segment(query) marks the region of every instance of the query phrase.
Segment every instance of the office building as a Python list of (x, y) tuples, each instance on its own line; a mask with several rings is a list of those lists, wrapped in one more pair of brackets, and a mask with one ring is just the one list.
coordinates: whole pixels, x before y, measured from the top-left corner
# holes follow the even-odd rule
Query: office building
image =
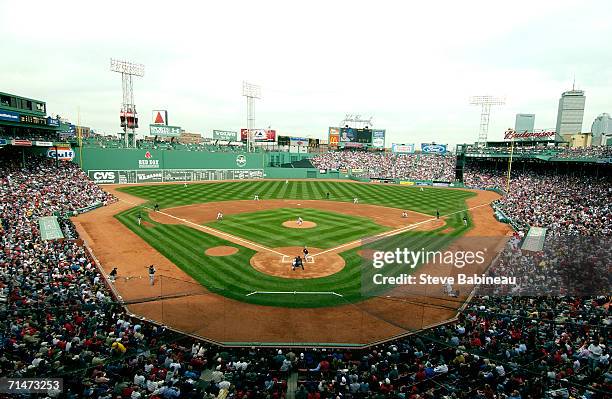
[(607, 145), (609, 140), (612, 136), (612, 119), (608, 113), (602, 113), (593, 121), (591, 129), (592, 137), (592, 145)]
[(516, 115), (515, 124), (515, 131), (521, 133), (528, 132), (530, 133), (534, 131), (535, 114), (525, 114), (521, 113)]
[(565, 139), (574, 134), (578, 134), (582, 132), (582, 127), (585, 104), (585, 98), (584, 91), (572, 89), (563, 93), (559, 101), (556, 130), (557, 139)]

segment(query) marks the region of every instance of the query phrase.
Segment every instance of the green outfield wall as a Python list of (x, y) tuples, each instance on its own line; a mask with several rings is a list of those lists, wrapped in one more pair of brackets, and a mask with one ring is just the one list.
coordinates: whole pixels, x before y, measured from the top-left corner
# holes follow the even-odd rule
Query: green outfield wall
[(286, 164), (314, 156), (314, 154), (295, 154), (280, 152), (251, 153), (237, 152), (219, 152), (172, 150), (158, 150), (84, 147), (82, 149), (74, 148), (74, 162), (79, 164), (92, 180), (99, 184), (131, 183), (184, 182), (196, 181), (254, 179), (269, 178), (280, 179), (333, 178), (331, 179), (348, 178), (347, 174), (332, 172), (321, 173), (317, 168), (283, 168), (274, 165)]

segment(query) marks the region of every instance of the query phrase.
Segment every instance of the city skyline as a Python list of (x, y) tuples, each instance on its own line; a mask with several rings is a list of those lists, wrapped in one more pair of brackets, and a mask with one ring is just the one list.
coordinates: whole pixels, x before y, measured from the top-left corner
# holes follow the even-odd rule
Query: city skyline
[[(258, 4), (238, 3), (191, 7), (142, 7), (132, 4), (122, 6), (133, 18), (135, 36), (126, 42), (113, 6), (100, 7), (93, 19), (80, 8), (60, 2), (55, 6), (65, 20), (87, 21), (87, 29), (74, 30), (74, 25), (60, 23), (42, 13), (33, 13), (29, 22), (37, 29), (20, 29), (20, 21), (9, 16), (27, 12), (26, 5), (0, 1), (0, 32), (4, 38), (4, 52), (11, 55), (0, 66), (0, 90), (46, 101), (50, 115), (58, 114), (76, 124), (79, 108), (81, 124), (106, 133), (118, 133), (121, 98), (121, 79), (108, 70), (109, 58), (120, 58), (145, 64), (145, 76), (134, 80), (135, 103), (141, 119), (139, 135), (147, 135), (151, 109), (168, 109), (170, 123), (209, 137), (213, 129), (238, 130), (246, 126), (246, 103), (239, 90), (244, 79), (262, 86), (262, 99), (256, 103), (256, 127), (271, 127), (281, 134), (325, 138), (328, 126), (336, 126), (346, 112), (373, 116), (374, 127), (387, 129), (387, 143), (471, 143), (477, 140), (480, 110), (469, 105), (469, 96), (487, 94), (506, 97), (508, 104), (492, 109), (489, 140), (501, 139), (506, 129), (513, 126), (515, 113), (528, 112), (538, 115), (537, 129), (555, 128), (559, 94), (570, 89), (575, 74), (577, 87), (588, 95), (583, 133), (600, 113), (612, 111), (609, 94), (612, 90), (611, 56), (601, 50), (606, 38), (612, 36), (612, 28), (595, 17), (611, 4), (596, 1), (579, 8), (570, 2), (509, 4), (494, 12), (475, 6), (468, 8), (448, 2), (442, 14), (432, 5), (407, 6), (383, 3), (373, 8), (357, 5), (353, 7), (315, 2), (304, 9), (300, 19), (280, 3)], [(167, 20), (182, 22), (171, 29), (159, 29), (156, 17), (162, 9)], [(347, 19), (351, 28), (318, 30), (317, 26), (338, 27)], [(566, 29), (566, 25), (588, 21), (580, 30)], [(246, 28), (251, 21), (262, 21), (255, 30)]]

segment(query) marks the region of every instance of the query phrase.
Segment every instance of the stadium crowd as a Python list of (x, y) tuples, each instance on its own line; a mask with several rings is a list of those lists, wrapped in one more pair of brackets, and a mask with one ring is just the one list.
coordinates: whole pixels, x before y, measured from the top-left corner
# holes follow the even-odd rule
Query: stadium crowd
[[(475, 298), (455, 322), (364, 350), (311, 349), (289, 350), (254, 348), (226, 349), (210, 345), (125, 313), (103, 275), (79, 240), (41, 241), (36, 218), (56, 213), (65, 214), (86, 207), (113, 202), (114, 198), (89, 181), (76, 165), (39, 158), (27, 158), (25, 168), (19, 158), (4, 157), (0, 162), (0, 216), (2, 229), (0, 259), (0, 309), (4, 327), (0, 332), (0, 377), (64, 377), (64, 392), (50, 391), (45, 396), (54, 398), (149, 399), (193, 398), (282, 398), (290, 396), (300, 399), (355, 398), (390, 398), (413, 399), (459, 398), (482, 399), (496, 398), (519, 399), (550, 397), (604, 399), (612, 390), (610, 351), (612, 321), (608, 297), (541, 296), (537, 297), (483, 296)], [(415, 178), (438, 178), (446, 172), (446, 159), (439, 157), (409, 157), (405, 160), (382, 158), (378, 160), (386, 165), (407, 162), (402, 172)], [(504, 208), (523, 218), (580, 232), (585, 225), (583, 220), (561, 221), (524, 212), (517, 200)], [(325, 159), (330, 168), (352, 167), (341, 162), (360, 162), (351, 155), (342, 155), (340, 160)], [(588, 228), (609, 236), (609, 210), (606, 217)], [(611, 192), (604, 187), (576, 194), (591, 199)], [(482, 184), (500, 184), (495, 175), (471, 176)], [(71, 239), (79, 237), (68, 219), (62, 219), (63, 229)], [(297, 375), (297, 392), (288, 392), (288, 377)], [(426, 162), (434, 162), (439, 172), (424, 171)], [(536, 194), (526, 191), (518, 198), (538, 198)], [(386, 173), (398, 173), (397, 165), (387, 167)], [(593, 215), (604, 210), (585, 210)], [(540, 213), (549, 209), (539, 203)]]
[(337, 170), (344, 169), (358, 170), (353, 174), (371, 178), (396, 178), (401, 179), (408, 178), (420, 180), (431, 180), (454, 181), (454, 175), (455, 157), (451, 155), (425, 154), (401, 154), (358, 151), (330, 151), (316, 156), (310, 160), (316, 168)]
[[(529, 226), (545, 227), (553, 234), (558, 235), (572, 233), (587, 236), (600, 235), (612, 237), (612, 204), (604, 199), (612, 197), (612, 182), (609, 177), (573, 176), (537, 170), (535, 165), (532, 169), (514, 171), (511, 175), (509, 190), (504, 197), (497, 202), (496, 206), (526, 230)], [(480, 168), (469, 164), (464, 175), (465, 186), (479, 188), (498, 188), (506, 191), (506, 171)]]

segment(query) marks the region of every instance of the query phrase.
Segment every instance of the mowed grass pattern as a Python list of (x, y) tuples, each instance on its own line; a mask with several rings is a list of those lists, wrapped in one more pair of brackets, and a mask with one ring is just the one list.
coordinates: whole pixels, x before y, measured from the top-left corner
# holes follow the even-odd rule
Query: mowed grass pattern
[[(151, 220), (145, 212), (144, 219), (151, 224), (147, 227), (137, 225), (137, 216), (141, 209), (136, 207), (114, 216), (120, 221), (193, 278), (211, 291), (236, 300), (263, 305), (287, 307), (315, 307), (336, 306), (368, 299), (362, 296), (362, 269), (363, 259), (358, 255), (359, 247), (340, 253), (347, 265), (342, 271), (327, 277), (312, 279), (286, 279), (263, 274), (251, 267), (249, 261), (255, 252), (217, 237), (183, 225), (164, 225)], [(131, 194), (140, 196), (164, 207), (223, 200), (246, 199), (257, 193), (263, 198), (288, 198), (321, 199), (328, 190), (332, 195), (331, 200), (351, 201), (354, 196), (359, 197), (360, 202), (383, 205), (434, 214), (436, 209), (440, 209), (441, 215), (466, 209), (464, 200), (474, 194), (460, 191), (430, 188), (423, 191), (399, 186), (371, 185), (335, 182), (267, 182), (231, 182), (184, 185), (133, 186), (121, 189)], [(445, 227), (429, 232), (408, 232), (395, 236), (389, 244), (400, 245), (408, 240), (413, 248), (423, 248), (433, 250), (445, 247), (469, 228), (462, 225), (462, 212), (449, 217), (448, 223), (453, 229), (451, 234), (440, 234)], [(335, 292), (343, 296), (321, 295), (261, 295), (245, 296), (254, 291), (310, 291)], [(226, 244), (240, 249), (237, 254), (224, 257), (207, 256), (204, 252), (207, 248)], [(341, 192), (343, 197), (334, 197)], [(343, 234), (339, 228), (338, 237)], [(264, 229), (269, 226), (261, 225)]]
[(124, 187), (119, 190), (148, 200), (152, 203), (157, 203), (162, 208), (199, 203), (218, 201), (253, 199), (256, 194), (261, 199), (302, 199), (315, 200), (326, 199), (326, 194), (330, 193), (329, 200), (349, 202), (358, 197), (360, 203), (371, 204), (410, 210), (432, 215), (438, 210), (442, 215), (465, 209), (465, 200), (476, 194), (465, 191), (426, 187), (420, 192), (420, 187), (385, 184), (367, 184), (319, 180), (311, 181), (273, 181), (222, 182), (214, 183), (190, 184), (186, 187), (181, 184), (171, 185), (149, 185)]
[[(345, 215), (311, 209), (280, 208), (271, 210), (225, 216), (223, 221), (209, 222), (208, 226), (271, 248), (289, 246), (304, 246), (320, 248), (331, 248), (339, 245), (383, 232), (389, 229), (379, 225), (366, 218)], [(302, 217), (302, 219), (315, 222), (317, 226), (306, 229), (287, 228), (281, 225), (286, 221), (296, 221), (298, 217)]]

